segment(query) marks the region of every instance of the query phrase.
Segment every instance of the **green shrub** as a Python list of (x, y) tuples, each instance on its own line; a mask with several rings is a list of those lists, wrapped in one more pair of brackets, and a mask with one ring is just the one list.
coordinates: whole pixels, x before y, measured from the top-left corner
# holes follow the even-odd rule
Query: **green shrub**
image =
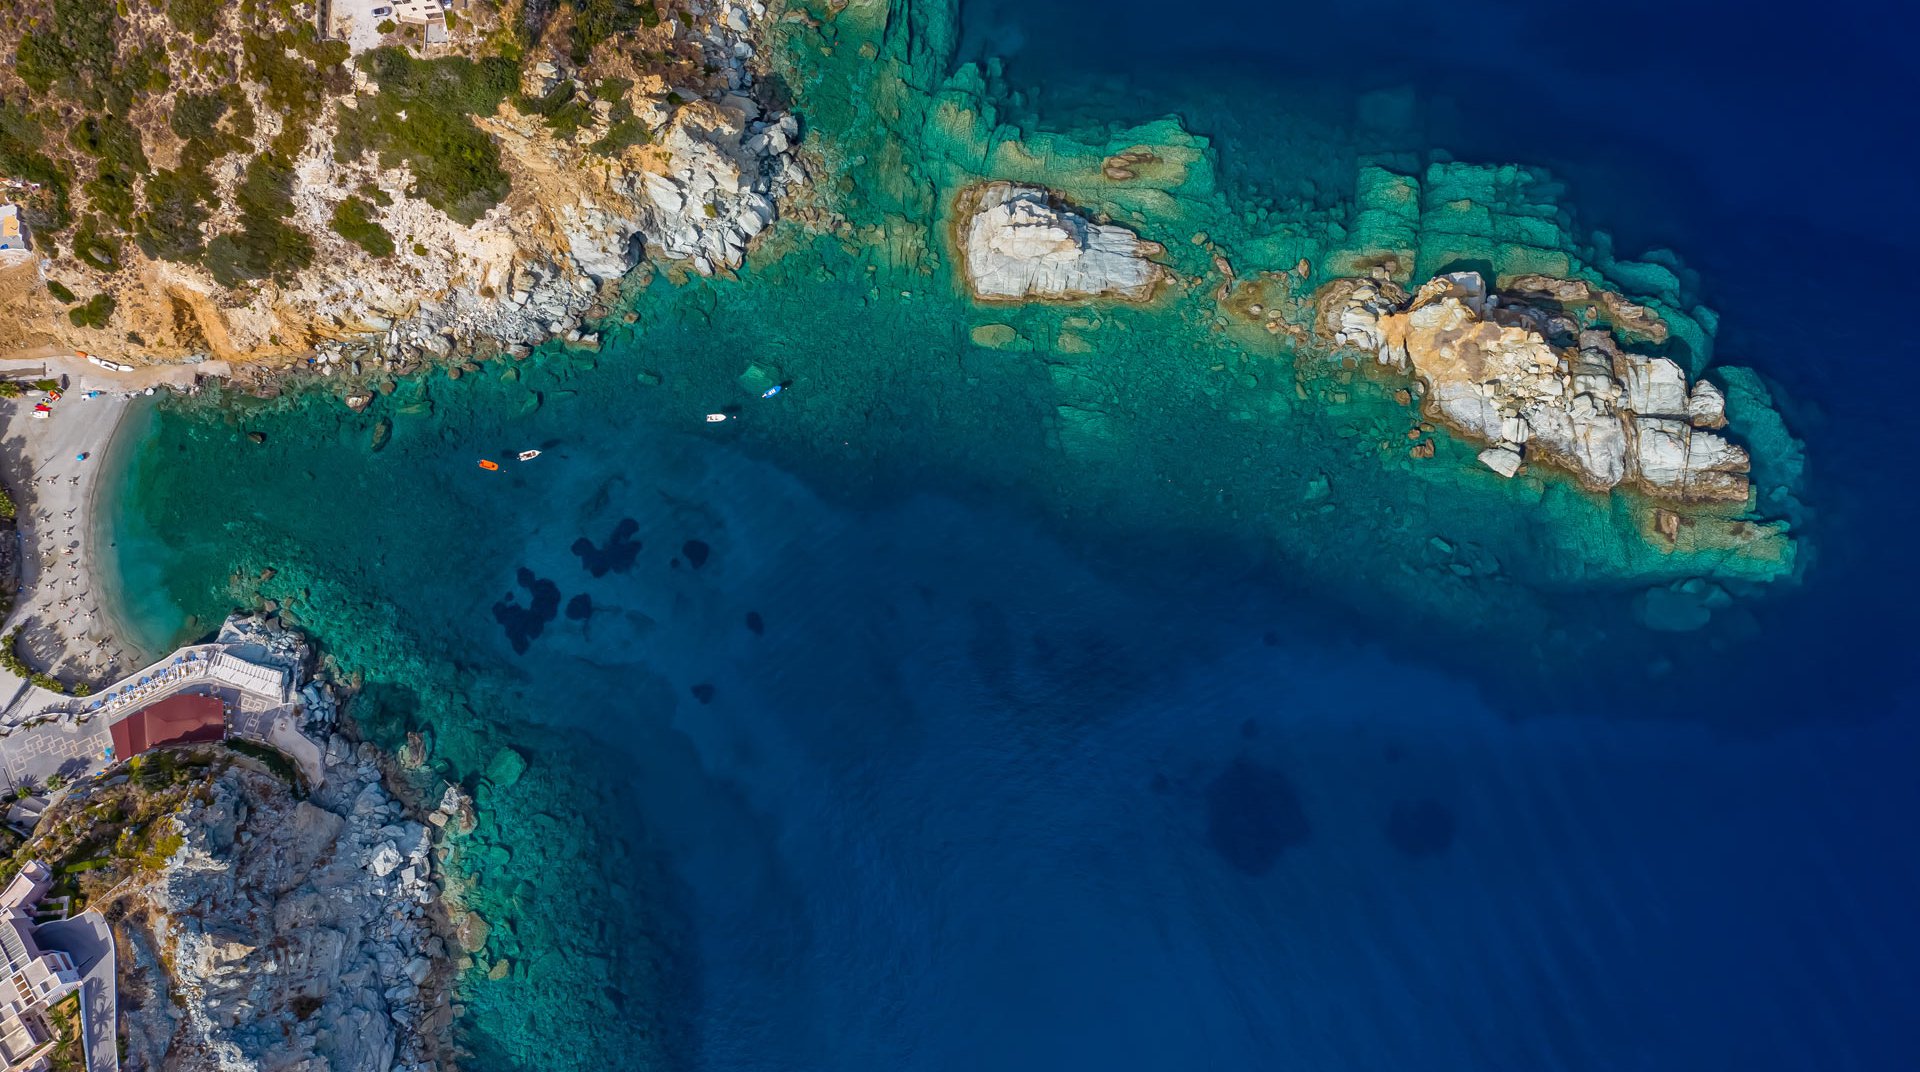
[(384, 35), (392, 34), (397, 28), (397, 24), (390, 20), (383, 20), (376, 26), (376, 30), (379, 34)]
[(24, 679), (37, 686), (56, 692), (64, 692), (64, 686), (56, 679), (34, 670), (18, 655), (17, 644), (22, 630), (17, 627), (0, 639), (0, 666), (17, 677)]
[(119, 267), (120, 244), (109, 234), (104, 233), (100, 222), (97, 218), (89, 216), (77, 228), (72, 241), (74, 255), (87, 264), (102, 271), (111, 272)]
[(177, 171), (160, 170), (146, 184), (148, 208), (138, 220), (138, 242), (144, 252), (153, 257), (181, 262), (196, 261), (205, 250), (203, 227), (209, 218), (208, 208), (216, 199), (216, 190), (204, 170), (183, 168)]
[(66, 96), (77, 96), (97, 79), (110, 82), (116, 57), (114, 34), (115, 9), (108, 0), (65, 0), (44, 6), (52, 13), (21, 38), (15, 62), (15, 71), (28, 86), (43, 94), (60, 82)]
[(69, 141), (74, 147), (103, 162), (144, 175), (150, 170), (139, 132), (126, 119), (110, 114), (86, 115), (70, 132)]
[(300, 42), (298, 35), (284, 31), (277, 34), (263, 34), (246, 37), (244, 44), (245, 68), (247, 77), (264, 85), (263, 99), (272, 111), (287, 118), (290, 124), (302, 121), (315, 109), (330, 89), (345, 87), (330, 85), (325, 72), (318, 69), (296, 50)]
[(629, 147), (651, 143), (651, 135), (645, 124), (637, 118), (629, 117), (612, 123), (604, 136), (589, 147), (592, 152), (611, 155)]
[(68, 311), (68, 317), (76, 327), (93, 328), (103, 328), (107, 325), (116, 306), (116, 301), (111, 295), (104, 292), (96, 295), (87, 302)]
[(64, 303), (71, 304), (77, 300), (77, 296), (68, 287), (56, 280), (48, 280), (47, 285), (48, 291), (58, 300)]
[(240, 139), (252, 139), (257, 129), (255, 110), (249, 97), (237, 84), (229, 84), (221, 88), (221, 95), (228, 105), (229, 110), (228, 127)]
[(220, 13), (227, 5), (220, 0), (167, 0), (167, 17), (177, 30), (189, 34), (203, 44), (209, 41), (217, 30)]
[(371, 149), (386, 167), (407, 166), (415, 178), (412, 193), (464, 224), (471, 224), (505, 197), (511, 188), (494, 141), (471, 123), (470, 115), (493, 113), (518, 87), (518, 69), (512, 61), (492, 56), (474, 63), (460, 56), (418, 61), (397, 48), (385, 47), (364, 54), (358, 62), (379, 84), (382, 92), (343, 116), (335, 153), (349, 160)]
[(218, 281), (227, 286), (235, 286), (246, 280), (285, 276), (308, 266), (313, 261), (313, 242), (305, 233), (285, 222), (293, 210), (291, 195), (293, 172), (290, 162), (270, 152), (260, 154), (249, 163), (237, 197), (241, 211), (241, 231), (218, 236), (208, 243), (205, 264)]
[[(9, 521), (17, 520), (17, 507), (10, 495), (4, 488), (0, 488), (0, 518)], [(0, 387), (11, 386), (14, 392), (6, 397), (18, 397), (20, 393), (19, 385), (10, 382), (5, 384), (0, 384)]]
[(219, 121), (228, 110), (228, 104), (219, 94), (211, 93), (203, 94), (185, 93), (176, 98), (173, 111), (169, 118), (170, 129), (183, 140), (215, 143), (221, 140), (221, 132), (218, 127)]
[(0, 172), (10, 177), (38, 183), (43, 189), (25, 201), (23, 213), (29, 226), (44, 235), (61, 231), (71, 224), (68, 177), (64, 167), (42, 152), (45, 134), (29, 103), (0, 99)]
[(357, 196), (350, 196), (334, 207), (330, 223), (331, 229), (375, 257), (389, 257), (396, 250), (391, 236), (381, 224), (372, 217), (373, 205)]

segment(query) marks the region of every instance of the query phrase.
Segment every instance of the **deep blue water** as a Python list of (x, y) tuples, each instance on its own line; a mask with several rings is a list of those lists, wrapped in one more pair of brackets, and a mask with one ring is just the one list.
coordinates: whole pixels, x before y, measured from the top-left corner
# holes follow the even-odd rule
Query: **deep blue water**
[[(1916, 158), (1905, 59), (1916, 17), (1901, 6), (1694, 8), (1687, 5), (1271, 5), (1232, 1), (1176, 11), (1144, 0), (1035, 6), (971, 0), (965, 15), (973, 56), (1005, 56), (1008, 80), (1040, 113), (1106, 82), (1098, 107), (1119, 119), (1180, 111), (1199, 132), (1217, 134), (1229, 176), (1259, 181), (1263, 106), (1411, 86), (1426, 139), (1465, 158), (1545, 162), (1570, 181), (1582, 217), (1632, 247), (1671, 246), (1702, 274), (1704, 298), (1724, 315), (1720, 352), (1782, 383), (1820, 489), (1819, 556), (1804, 590), (1769, 608), (1764, 641), (1682, 672), (1723, 677), (1731, 707), (1685, 722), (1557, 716), (1552, 699), (1495, 707), (1443, 670), (1310, 643), (1310, 620), (1279, 627), (1225, 578), (1194, 577), (1191, 599), (1109, 569), (1096, 578), (1018, 527), (922, 502), (862, 523), (855, 545), (788, 582), (790, 615), (828, 631), (848, 607), (886, 608), (854, 637), (791, 651), (697, 715), (701, 760), (751, 816), (738, 838), (689, 821), (671, 796), (654, 813), (683, 836), (713, 986), (704, 1030), (714, 1067), (1883, 1069), (1920, 1066), (1920, 923), (1915, 922), (1920, 692), (1911, 684), (1914, 584), (1904, 551), (1916, 520), (1897, 389), (1915, 343), (1881, 318), (1904, 318)], [(801, 712), (830, 706), (856, 680), (872, 699), (823, 724)]]
[[(1232, 0), (1181, 11), (1133, 0), (1042, 7), (972, 0), (966, 49), (1007, 57), (1006, 78), (1041, 115), (1090, 109), (1119, 120), (1177, 112), (1218, 144), (1231, 180), (1257, 183), (1308, 129), (1343, 130), (1361, 93), (1411, 87), (1410, 139), (1472, 159), (1544, 162), (1563, 174), (1582, 217), (1631, 249), (1668, 244), (1701, 273), (1704, 298), (1723, 315), (1719, 353), (1781, 383), (1789, 421), (1808, 443), (1815, 557), (1802, 586), (1758, 605), (1762, 635), (1674, 668), (1725, 699), (1677, 718), (1661, 696), (1596, 712), (1581, 683), (1619, 676), (1609, 665), (1563, 668), (1564, 691), (1528, 695), (1490, 669), (1471, 680), (1406, 636), (1376, 650), (1327, 623), (1345, 617), (1221, 556), (1093, 550), (974, 487), (865, 498), (808, 487), (787, 468), (645, 412), (572, 416), (556, 400), (522, 425), (461, 421), (444, 397), (439, 445), (402, 423), (384, 464), (355, 486), (306, 475), (330, 501), (384, 503), (378, 554), (354, 528), (301, 533), (322, 561), (355, 563), (341, 583), (477, 666), (523, 675), (512, 715), (579, 732), (631, 776), (619, 799), (632, 839), (609, 857), (658, 867), (605, 895), (670, 901), (685, 1065), (707, 1069), (1892, 1069), (1920, 1067), (1920, 863), (1911, 828), (1920, 811), (1920, 692), (1911, 681), (1913, 484), (1903, 443), (1913, 156), (1903, 74), (1911, 15), (1866, 7), (1697, 13), (1681, 6), (1271, 5)], [(423, 505), (406, 492), (471, 472), (472, 444), (537, 433), (562, 441), (500, 500), (462, 489)], [(593, 604), (584, 621), (559, 612), (533, 637), (512, 609), (540, 598), (514, 580), (522, 567)], [(322, 446), (360, 467), (364, 430), (337, 426)], [(623, 436), (618, 477), (587, 446), (615, 437)], [(461, 543), (464, 511), (489, 511), (489, 531)]]
[[(1797, 718), (1798, 726), (1743, 738), (1691, 724), (1492, 710), (1468, 684), (1361, 649), (1315, 644), (1310, 615), (1200, 568), (1081, 559), (1015, 518), (930, 497), (856, 517), (832, 510), (764, 467), (708, 459), (689, 494), (703, 501), (703, 531), (727, 533), (700, 576), (627, 606), (662, 624), (641, 649), (674, 692), (713, 682), (713, 700), (606, 731), (637, 757), (640, 808), (662, 837), (697, 932), (699, 1065), (711, 1068), (1097, 1069), (1101, 1068), (1770, 1069), (1903, 1067), (1920, 1048), (1913, 905), (1920, 874), (1906, 831), (1920, 804), (1911, 769), (1919, 736), (1910, 720)], [(641, 537), (669, 545), (682, 518), (642, 518)], [(761, 614), (764, 636), (743, 627), (747, 608)]]
[[(1380, 112), (1362, 103), (1389, 94), (1395, 132), (1361, 148), (1441, 149), (1464, 161), (1519, 161), (1548, 166), (1571, 186), (1567, 200), (1585, 225), (1612, 233), (1622, 251), (1669, 248), (1699, 275), (1700, 297), (1722, 315), (1715, 360), (1752, 366), (1782, 387), (1787, 421), (1808, 444), (1810, 479), (1821, 485), (1818, 582), (1800, 597), (1778, 601), (1769, 622), (1780, 644), (1757, 655), (1755, 666), (1821, 666), (1776, 714), (1790, 721), (1812, 706), (1835, 718), (1887, 714), (1909, 688), (1906, 615), (1920, 589), (1901, 552), (1920, 517), (1907, 455), (1905, 400), (1876, 386), (1897, 381), (1916, 355), (1916, 343), (1880, 319), (1912, 308), (1903, 281), (1920, 227), (1920, 202), (1908, 189), (1920, 162), (1920, 143), (1894, 133), (1920, 120), (1905, 85), (1907, 43), (1920, 31), (1920, 10), (1900, 4), (1853, 4), (1817, 16), (1803, 8), (1634, 2), (1597, 7), (1488, 3), (1280, 4), (1227, 0), (1173, 13), (1149, 0), (1028, 5), (1007, 0), (966, 0), (962, 58), (1002, 57), (1010, 85), (1026, 93), (1034, 110), (1143, 117), (1180, 113), (1196, 131), (1214, 136), (1230, 179), (1257, 184), (1275, 172), (1299, 170), (1297, 130), (1341, 132)], [(1743, 703), (1784, 700), (1769, 674), (1766, 686)]]

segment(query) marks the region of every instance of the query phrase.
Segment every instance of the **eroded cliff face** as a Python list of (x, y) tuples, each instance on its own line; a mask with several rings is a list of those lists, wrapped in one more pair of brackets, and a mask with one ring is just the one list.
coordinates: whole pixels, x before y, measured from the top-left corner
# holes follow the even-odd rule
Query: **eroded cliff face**
[(127, 1069), (175, 1072), (378, 1072), (448, 1068), (451, 963), (438, 904), (430, 828), (408, 818), (382, 787), (376, 752), (336, 737), (330, 746), (327, 782), (304, 801), (274, 777), (234, 765), (216, 774), (170, 819), (180, 843), (157, 874), (127, 896), (115, 936), (122, 952)]
[(739, 267), (749, 244), (774, 221), (776, 201), (802, 173), (792, 154), (799, 128), (791, 114), (766, 112), (750, 97), (732, 93), (717, 101), (696, 100), (670, 110), (654, 143), (605, 154), (588, 150), (598, 133), (591, 125), (570, 138), (555, 137), (538, 116), (521, 115), (508, 106), (477, 124), (495, 138), (514, 189), (504, 203), (472, 226), (463, 226), (424, 203), (404, 198), (405, 172), (376, 170), (366, 161), (344, 165), (317, 150), (300, 162), (305, 191), (296, 199), (305, 218), (318, 219), (332, 210), (329, 198), (374, 183), (394, 200), (381, 219), (395, 233), (396, 254), (376, 261), (349, 247), (340, 260), (316, 266), (268, 302), (264, 296), (224, 314), (236, 355), (271, 353), (277, 340), (299, 339), (289, 352), (302, 353), (330, 342), (362, 341), (361, 354), (400, 369), (412, 359), (494, 344), (509, 350), (531, 346), (574, 329), (604, 302), (621, 279), (650, 255), (703, 274)]

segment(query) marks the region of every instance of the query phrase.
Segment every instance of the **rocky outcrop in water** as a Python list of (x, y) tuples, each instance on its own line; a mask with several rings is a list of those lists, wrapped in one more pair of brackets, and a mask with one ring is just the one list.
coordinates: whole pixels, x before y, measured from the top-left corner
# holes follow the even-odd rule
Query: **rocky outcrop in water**
[(964, 192), (958, 210), (961, 255), (968, 284), (977, 299), (988, 301), (1063, 300), (1103, 297), (1139, 302), (1149, 301), (1169, 273), (1150, 259), (1164, 248), (1123, 227), (1096, 222), (1059, 204), (1057, 198), (1045, 188), (995, 181)]
[(157, 877), (130, 899), (120, 938), (129, 955), (127, 1069), (234, 1072), (380, 1072), (441, 1068), (451, 1013), (445, 986), (452, 972), (445, 941), (436, 931), (438, 890), (433, 874), (430, 828), (409, 818), (382, 787), (375, 750), (335, 736), (327, 750), (327, 781), (307, 800), (297, 800), (283, 782), (236, 765), (218, 773), (171, 822), (181, 840)]
[[(1724, 396), (1710, 381), (1691, 382), (1678, 362), (1625, 349), (1619, 338), (1659, 339), (1659, 322), (1635, 304), (1574, 281), (1529, 277), (1525, 290), (1491, 294), (1479, 273), (1461, 272), (1432, 278), (1411, 295), (1389, 281), (1347, 278), (1328, 285), (1318, 297), (1317, 328), (1324, 342), (1366, 351), (1381, 364), (1412, 375), (1422, 382), (1426, 412), (1486, 447), (1479, 460), (1508, 478), (1533, 461), (1569, 470), (1593, 490), (1631, 484), (1661, 498), (1689, 502), (1742, 502), (1748, 497), (1748, 454), (1714, 430), (1725, 426)], [(1591, 302), (1604, 309), (1611, 328), (1566, 313), (1567, 303)]]

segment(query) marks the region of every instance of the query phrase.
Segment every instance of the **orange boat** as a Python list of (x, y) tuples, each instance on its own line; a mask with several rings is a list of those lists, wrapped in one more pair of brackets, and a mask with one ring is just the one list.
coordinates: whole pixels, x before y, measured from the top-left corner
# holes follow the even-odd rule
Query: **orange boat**
[(491, 471), (496, 471), (500, 468), (498, 464), (490, 460), (483, 459), (478, 462), (480, 468)]

